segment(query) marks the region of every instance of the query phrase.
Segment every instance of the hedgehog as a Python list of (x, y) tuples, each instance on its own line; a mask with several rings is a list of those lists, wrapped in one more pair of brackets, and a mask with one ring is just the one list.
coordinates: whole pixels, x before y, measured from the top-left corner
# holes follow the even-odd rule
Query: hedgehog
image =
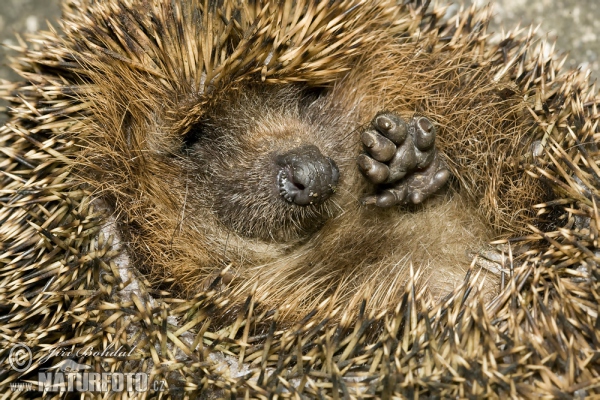
[[(66, 0), (61, 28), (39, 33), (20, 46), (12, 66), (23, 81), (3, 84), (1, 96), (11, 103), (8, 122), (0, 129), (2, 280), (4, 387), (23, 379), (45, 389), (36, 372), (65, 360), (43, 355), (82, 346), (106, 349), (126, 347), (127, 357), (82, 356), (72, 361), (96, 371), (146, 372), (174, 397), (331, 397), (452, 396), (589, 394), (596, 393), (597, 239), (596, 91), (582, 71), (561, 72), (562, 64), (532, 32), (511, 31), (493, 43), (487, 31), (489, 11), (470, 8), (448, 18), (445, 7), (417, 1), (289, 1), (111, 0), (106, 2)], [(33, 349), (24, 369), (15, 369), (12, 349), (17, 343)]]

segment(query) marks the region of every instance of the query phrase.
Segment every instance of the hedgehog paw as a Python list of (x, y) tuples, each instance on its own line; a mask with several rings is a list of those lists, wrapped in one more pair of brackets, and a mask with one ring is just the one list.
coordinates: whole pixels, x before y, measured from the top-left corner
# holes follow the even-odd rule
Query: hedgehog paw
[(419, 204), (439, 190), (449, 179), (450, 173), (438, 154), (435, 144), (436, 129), (428, 118), (419, 115), (407, 122), (395, 113), (384, 112), (378, 114), (371, 123), (371, 127), (360, 136), (367, 153), (359, 155), (358, 162), (359, 168), (368, 180), (378, 186), (378, 194), (365, 197), (362, 204), (372, 204), (384, 208), (408, 203)]

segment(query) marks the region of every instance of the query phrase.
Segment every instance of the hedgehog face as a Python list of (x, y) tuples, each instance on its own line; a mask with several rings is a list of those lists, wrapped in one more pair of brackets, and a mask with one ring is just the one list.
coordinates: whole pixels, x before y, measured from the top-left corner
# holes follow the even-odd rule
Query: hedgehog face
[(266, 240), (287, 241), (305, 237), (319, 229), (335, 212), (336, 188), (340, 182), (340, 168), (346, 168), (342, 154), (344, 146), (340, 142), (342, 126), (334, 121), (327, 122), (323, 116), (326, 106), (326, 99), (306, 94), (299, 88), (271, 89), (262, 90), (250, 89), (236, 92), (234, 96), (221, 99), (188, 134), (183, 158), (194, 167), (193, 187), (201, 201), (198, 207), (211, 209), (221, 222), (241, 236)]

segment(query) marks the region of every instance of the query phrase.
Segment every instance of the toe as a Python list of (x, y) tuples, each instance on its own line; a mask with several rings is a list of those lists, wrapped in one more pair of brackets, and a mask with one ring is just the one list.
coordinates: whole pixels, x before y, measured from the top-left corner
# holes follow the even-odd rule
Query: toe
[(445, 168), (437, 172), (432, 181), (433, 190), (436, 191), (444, 185), (448, 180), (450, 176), (449, 170), (445, 169)]
[(412, 140), (408, 140), (405, 144), (399, 147), (393, 157), (389, 164), (390, 174), (387, 183), (393, 183), (403, 178), (408, 173), (416, 168), (418, 162), (417, 155), (412, 144)]
[[(433, 174), (431, 173), (434, 171), (425, 171), (411, 176), (409, 184), (409, 191), (408, 200), (414, 204), (419, 204), (436, 193), (443, 187), (450, 177), (450, 173), (446, 168), (442, 167)], [(431, 167), (440, 167), (437, 163)]]
[(434, 126), (428, 118), (424, 117), (418, 117), (415, 122), (415, 145), (418, 149), (422, 151), (426, 151), (433, 148), (435, 142), (436, 134), (436, 130)]
[(422, 192), (420, 191), (414, 191), (416, 192), (412, 192), (409, 196), (409, 199), (412, 204), (419, 204), (424, 200), (424, 196)]
[(377, 198), (376, 205), (381, 208), (387, 208), (404, 203), (406, 198), (407, 192), (406, 186), (399, 189), (387, 189), (380, 194)]
[(391, 113), (383, 113), (376, 116), (372, 123), (373, 126), (383, 135), (388, 138), (397, 145), (403, 144), (408, 134), (408, 128), (407, 124), (403, 119), (396, 115)]
[(407, 187), (402, 187), (398, 189), (387, 189), (377, 195), (368, 196), (362, 199), (362, 205), (374, 205), (380, 208), (387, 208), (402, 204), (404, 204), (407, 196)]
[(369, 130), (361, 133), (361, 139), (369, 154), (377, 161), (384, 162), (391, 160), (396, 150), (396, 145), (391, 141), (374, 130)]
[(362, 173), (373, 183), (377, 184), (382, 183), (386, 181), (389, 175), (389, 169), (386, 165), (371, 158), (364, 154), (361, 154), (358, 158), (358, 165)]

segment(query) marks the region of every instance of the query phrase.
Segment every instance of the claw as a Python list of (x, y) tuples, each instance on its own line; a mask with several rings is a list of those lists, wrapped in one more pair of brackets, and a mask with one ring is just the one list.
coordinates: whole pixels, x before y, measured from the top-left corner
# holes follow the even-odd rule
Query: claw
[(388, 179), (387, 183), (395, 182), (403, 178), (408, 173), (416, 168), (418, 160), (414, 151), (411, 146), (402, 146), (398, 148), (393, 158), (389, 164), (390, 175)]
[(384, 113), (375, 117), (373, 124), (375, 128), (394, 143), (397, 145), (401, 145), (405, 140), (408, 134), (408, 127), (405, 121), (397, 115), (389, 113)]
[(416, 128), (415, 133), (415, 145), (419, 150), (424, 151), (431, 149), (434, 145), (436, 136), (436, 131), (434, 126), (426, 117), (422, 117), (418, 119), (415, 125)]
[(381, 194), (377, 195), (367, 196), (362, 199), (362, 205), (375, 205), (381, 208), (388, 208), (397, 205), (404, 204), (406, 197), (408, 188), (404, 187), (399, 190), (393, 189), (388, 189), (384, 190)]
[(385, 162), (391, 160), (394, 155), (396, 151), (396, 145), (390, 140), (381, 135), (377, 131), (369, 130), (362, 133), (361, 137), (362, 141), (370, 155), (376, 160), (381, 162)]
[(387, 189), (379, 196), (377, 200), (376, 205), (381, 208), (387, 208), (395, 205), (404, 204), (407, 193), (407, 187), (403, 187), (398, 190), (394, 189)]

